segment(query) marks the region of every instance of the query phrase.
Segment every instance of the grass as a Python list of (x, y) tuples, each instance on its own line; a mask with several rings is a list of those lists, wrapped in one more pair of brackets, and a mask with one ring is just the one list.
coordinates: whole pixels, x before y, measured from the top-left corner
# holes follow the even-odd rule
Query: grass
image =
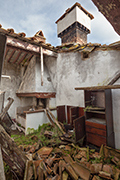
[[(61, 132), (57, 129), (59, 128), (54, 127), (54, 128), (50, 125), (52, 124), (44, 124), (41, 126), (39, 126), (37, 130), (32, 130), (33, 133), (29, 134), (25, 136), (26, 135), (13, 135), (11, 136), (19, 147), (19, 145), (25, 145), (23, 146), (29, 145), (33, 145), (40, 140), (42, 145), (42, 146), (46, 146), (50, 145), (50, 144), (54, 146), (55, 143), (56, 145), (60, 143), (61, 142), (59, 138), (59, 137), (61, 134)], [(48, 139), (48, 138), (44, 136), (44, 132), (47, 130), (48, 131), (52, 131), (53, 133), (53, 135), (51, 139)], [(32, 139), (32, 136), (36, 136), (37, 138), (36, 140)]]

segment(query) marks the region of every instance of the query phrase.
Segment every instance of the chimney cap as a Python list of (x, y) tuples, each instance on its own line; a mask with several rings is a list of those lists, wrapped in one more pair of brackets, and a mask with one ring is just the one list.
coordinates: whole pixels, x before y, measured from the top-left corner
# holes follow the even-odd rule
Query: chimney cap
[(72, 7), (67, 9), (63, 15), (55, 22), (56, 24), (61, 20), (70, 12), (77, 6), (86, 14), (92, 19), (90, 20), (94, 19), (94, 16), (88, 12), (85, 8), (82, 7), (80, 3), (76, 2)]

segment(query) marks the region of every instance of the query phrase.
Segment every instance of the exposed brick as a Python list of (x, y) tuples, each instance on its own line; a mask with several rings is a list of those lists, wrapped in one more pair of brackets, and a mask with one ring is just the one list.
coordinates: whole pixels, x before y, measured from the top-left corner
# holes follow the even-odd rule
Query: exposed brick
[(80, 23), (76, 22), (73, 24), (57, 36), (60, 37), (62, 42), (62, 44), (69, 43), (78, 43), (82, 45), (87, 43), (87, 35), (90, 31), (82, 25)]

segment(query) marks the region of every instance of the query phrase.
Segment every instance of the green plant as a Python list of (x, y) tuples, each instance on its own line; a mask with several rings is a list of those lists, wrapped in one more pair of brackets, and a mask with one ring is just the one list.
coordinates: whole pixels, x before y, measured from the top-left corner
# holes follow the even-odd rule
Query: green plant
[(89, 112), (92, 107), (93, 106), (87, 106), (84, 110), (84, 112), (88, 111)]
[(4, 170), (5, 174), (10, 171), (10, 167), (4, 162)]

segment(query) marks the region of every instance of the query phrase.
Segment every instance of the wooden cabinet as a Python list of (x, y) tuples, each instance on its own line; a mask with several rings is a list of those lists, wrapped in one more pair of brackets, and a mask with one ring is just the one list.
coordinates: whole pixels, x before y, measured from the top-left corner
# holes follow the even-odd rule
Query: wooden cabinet
[(86, 90), (84, 91), (85, 101), (85, 110), (86, 122), (85, 120), (86, 132), (87, 142), (99, 146), (103, 145), (102, 144), (110, 146), (114, 148), (115, 147), (114, 142), (114, 138), (113, 123), (112, 106), (112, 102), (111, 89), (105, 89), (103, 90)]

